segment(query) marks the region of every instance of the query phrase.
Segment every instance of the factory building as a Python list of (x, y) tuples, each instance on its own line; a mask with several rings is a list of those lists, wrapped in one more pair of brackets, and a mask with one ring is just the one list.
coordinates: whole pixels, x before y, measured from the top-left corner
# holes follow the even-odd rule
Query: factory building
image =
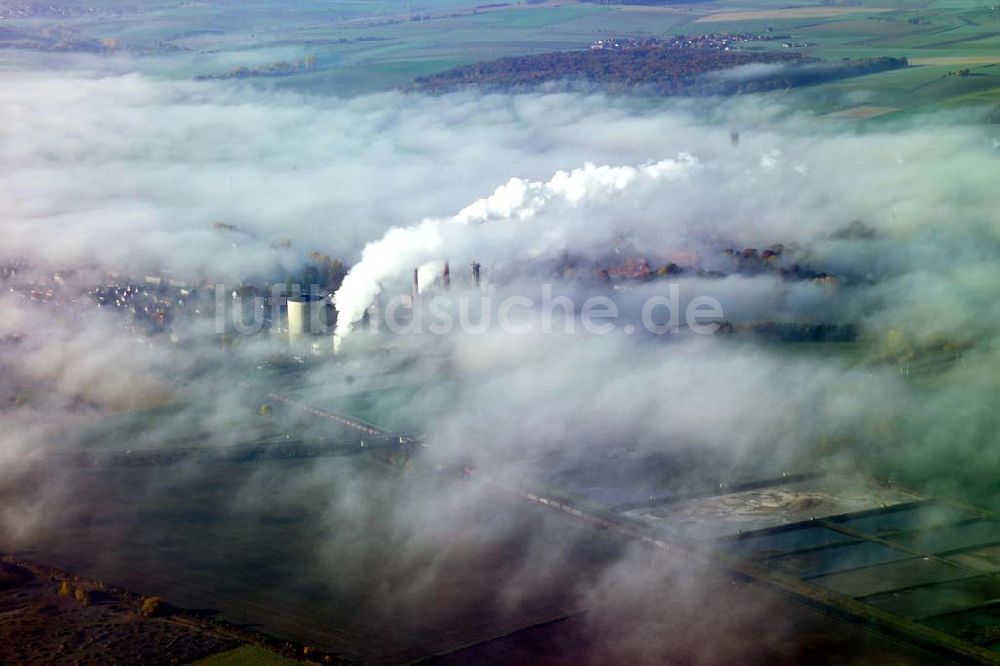
[[(409, 294), (399, 294), (398, 298), (411, 318), (418, 317), (422, 302), (420, 268), (415, 266), (412, 271), (412, 277)], [(380, 331), (383, 318), (380, 295), (376, 295), (373, 301), (355, 324), (355, 329), (359, 331), (375, 332)], [(305, 330), (295, 326), (300, 317), (305, 315), (293, 314), (293, 308), (301, 308), (303, 312), (308, 307), (304, 304), (297, 304), (294, 299), (289, 299), (289, 337), (293, 341), (306, 334)], [(451, 276), (450, 263), (445, 261), (439, 277), (441, 291), (449, 291), (451, 287)], [(474, 261), (471, 264), (471, 284), (473, 288), (479, 288), (481, 284), (481, 264)], [(339, 354), (342, 350), (343, 336), (333, 335), (330, 342), (334, 355)], [(438, 284), (431, 276), (430, 284)], [(391, 298), (390, 304), (396, 300)]]

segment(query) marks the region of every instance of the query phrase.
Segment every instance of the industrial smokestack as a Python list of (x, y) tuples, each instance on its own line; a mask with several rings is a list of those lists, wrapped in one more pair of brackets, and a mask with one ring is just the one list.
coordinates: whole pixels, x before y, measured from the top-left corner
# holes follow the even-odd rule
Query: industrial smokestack
[(450, 268), (448, 262), (446, 262), (443, 269), (442, 278), (442, 284), (444, 289), (446, 290), (450, 289)]
[(474, 261), (471, 265), (472, 271), (473, 287), (478, 289), (480, 285), (480, 264)]
[(335, 296), (335, 303), (340, 313), (337, 333), (346, 336), (385, 281), (399, 276), (406, 266), (444, 256), (459, 256), (466, 253), (458, 248), (467, 247), (471, 257), (480, 252), (459, 241), (465, 238), (462, 229), (472, 230), (485, 223), (531, 219), (538, 216), (549, 206), (561, 202), (600, 201), (607, 197), (621, 193), (636, 183), (680, 180), (700, 167), (699, 161), (683, 152), (676, 158), (634, 166), (597, 166), (590, 163), (569, 172), (560, 170), (547, 182), (530, 182), (516, 177), (496, 189), (492, 195), (475, 201), (450, 218), (426, 218), (411, 227), (391, 229), (380, 239), (368, 243), (362, 253), (363, 260), (349, 270)]
[(414, 268), (413, 271), (412, 294), (412, 307), (415, 311), (418, 307), (419, 303), (419, 279), (418, 268)]

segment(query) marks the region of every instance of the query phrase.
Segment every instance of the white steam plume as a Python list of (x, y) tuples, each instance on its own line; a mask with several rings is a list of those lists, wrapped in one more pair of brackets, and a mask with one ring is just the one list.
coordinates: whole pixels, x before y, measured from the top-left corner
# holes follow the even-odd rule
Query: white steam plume
[(666, 159), (637, 166), (597, 166), (589, 162), (571, 171), (558, 170), (548, 182), (530, 181), (515, 177), (496, 189), (492, 195), (475, 201), (448, 219), (428, 218), (413, 226), (392, 228), (380, 239), (368, 243), (362, 251), (361, 260), (351, 269), (333, 298), (338, 311), (336, 335), (343, 338), (362, 317), (366, 309), (380, 292), (382, 281), (413, 266), (424, 266), (447, 255), (457, 232), (467, 225), (514, 219), (528, 222), (555, 200), (574, 205), (590, 202), (602, 202), (636, 184), (681, 178), (700, 166), (698, 160), (689, 154), (681, 152), (676, 159)]

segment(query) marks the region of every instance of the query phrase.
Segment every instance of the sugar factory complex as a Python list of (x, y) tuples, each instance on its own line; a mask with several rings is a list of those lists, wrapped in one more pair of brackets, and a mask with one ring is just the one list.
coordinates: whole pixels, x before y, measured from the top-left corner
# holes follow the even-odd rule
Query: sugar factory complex
[[(341, 341), (334, 333), (339, 321), (333, 297), (347, 272), (341, 263), (314, 251), (305, 274), (280, 282), (265, 283), (241, 280), (233, 284), (202, 277), (185, 278), (166, 270), (138, 277), (92, 270), (42, 272), (23, 262), (0, 266), (0, 276), (8, 291), (37, 302), (53, 302), (81, 315), (89, 306), (121, 312), (128, 328), (142, 335), (167, 335), (174, 343), (184, 338), (186, 327), (197, 318), (215, 320), (217, 333), (224, 335), (262, 333), (286, 337), (294, 354), (336, 352)], [(772, 275), (786, 283), (809, 283), (831, 291), (852, 278), (834, 275), (784, 258), (793, 253), (780, 244), (761, 251), (755, 248), (723, 250), (711, 269), (702, 268), (699, 257), (683, 253), (670, 256), (657, 264), (639, 254), (616, 251), (606, 259), (563, 256), (556, 265), (529, 269), (534, 280), (584, 281), (613, 293), (646, 282), (675, 280), (679, 278), (722, 279), (730, 275)], [(446, 260), (429, 273), (414, 267), (409, 291), (394, 296), (378, 294), (358, 321), (344, 322), (345, 329), (384, 330), (387, 318), (412, 318), (414, 311), (421, 308), (421, 293), (447, 293), (452, 287), (452, 268)], [(769, 339), (814, 341), (851, 340), (857, 336), (857, 327), (819, 322), (721, 321), (722, 333), (747, 332)], [(485, 272), (479, 261), (471, 261), (456, 281), (456, 290), (480, 290)], [(513, 278), (509, 271), (500, 273), (500, 281)]]

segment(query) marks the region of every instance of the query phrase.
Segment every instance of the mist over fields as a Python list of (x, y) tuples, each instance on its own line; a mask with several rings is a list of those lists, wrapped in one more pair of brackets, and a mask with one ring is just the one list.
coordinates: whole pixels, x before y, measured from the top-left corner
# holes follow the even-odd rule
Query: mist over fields
[[(413, 268), (450, 260), (455, 293), (469, 292), (468, 262), (482, 262), (494, 296), (536, 295), (543, 281), (578, 302), (609, 289), (586, 274), (555, 270), (564, 257), (644, 256), (685, 269), (678, 276), (633, 284), (613, 296), (634, 317), (644, 300), (676, 282), (685, 296), (711, 295), (734, 322), (772, 320), (857, 326), (860, 339), (846, 352), (803, 352), (741, 336), (633, 336), (625, 333), (458, 331), (379, 349), (369, 336), (350, 331), (344, 355), (309, 357), (300, 372), (305, 403), (321, 405), (403, 368), (414, 391), (372, 396), (365, 418), (421, 437), (430, 466), (460, 465), (524, 487), (551, 482), (553, 470), (629, 455), (691, 454), (724, 480), (749, 467), (776, 473), (819, 466), (893, 473), (924, 490), (981, 502), (995, 501), (1000, 353), (998, 136), (960, 113), (932, 115), (867, 128), (795, 111), (773, 98), (641, 100), (572, 93), (515, 95), (459, 93), (434, 97), (393, 92), (342, 98), (265, 89), (235, 82), (166, 80), (148, 74), (24, 69), (0, 78), (0, 264), (24, 261), (40, 274), (75, 268), (81, 287), (109, 272), (139, 276), (165, 269), (188, 281), (273, 283), (301, 273), (315, 250), (351, 266), (341, 304), (353, 297), (352, 324), (376, 296), (406, 292)], [(566, 572), (574, 550), (590, 538), (580, 530), (560, 541), (546, 518), (508, 505), (478, 483), (381, 473), (332, 457), (290, 468), (245, 471), (217, 486), (208, 501), (218, 520), (257, 529), (253, 516), (312, 518), (301, 570), (323, 595), (366, 575), (379, 583), (359, 594), (367, 613), (428, 614), (441, 623), (469, 609), (457, 603), (424, 610), (455, 587), (468, 562), (497, 562), (486, 606), (501, 617), (561, 595), (577, 607), (626, 608), (659, 619), (619, 632), (611, 614), (595, 616), (593, 628), (608, 635), (601, 658), (626, 661), (643, 654), (671, 614), (701, 611), (732, 631), (735, 642), (705, 647), (695, 639), (710, 620), (687, 630), (686, 652), (695, 663), (730, 663), (770, 609), (765, 601), (736, 613), (712, 600), (718, 581), (703, 572), (665, 570), (627, 546), (609, 546), (587, 560), (582, 581)], [(212, 321), (194, 322), (178, 344), (164, 335), (137, 339), (116, 313), (84, 304), (63, 308), (6, 291), (0, 297), (0, 536), (20, 549), (59, 541), (61, 531), (87, 524), (96, 481), (58, 461), (93, 447), (152, 450), (184, 445), (229, 447), (261, 427), (255, 399), (273, 380), (257, 367), (286, 350), (284, 338), (259, 336), (222, 346)], [(215, 470), (194, 460), (130, 478), (129, 490), (140, 504), (211, 485)], [(724, 250), (780, 246), (782, 259), (837, 278), (789, 280), (774, 271), (740, 272)], [(111, 531), (103, 559), (136, 537), (167, 536), (123, 506), (125, 529)], [(311, 416), (292, 411), (274, 428), (326, 435)], [(642, 594), (665, 580), (678, 591), (675, 607)], [(778, 624), (756, 638), (771, 657), (785, 635)], [(925, 375), (909, 368), (943, 353), (949, 362)]]

